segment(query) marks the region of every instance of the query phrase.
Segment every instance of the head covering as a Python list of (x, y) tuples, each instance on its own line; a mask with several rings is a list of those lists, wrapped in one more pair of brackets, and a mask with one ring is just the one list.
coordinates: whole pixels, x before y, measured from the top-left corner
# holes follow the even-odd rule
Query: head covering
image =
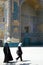
[(9, 47), (7, 41), (5, 44), (5, 47)]
[(19, 47), (21, 47), (22, 43), (20, 42), (18, 46)]

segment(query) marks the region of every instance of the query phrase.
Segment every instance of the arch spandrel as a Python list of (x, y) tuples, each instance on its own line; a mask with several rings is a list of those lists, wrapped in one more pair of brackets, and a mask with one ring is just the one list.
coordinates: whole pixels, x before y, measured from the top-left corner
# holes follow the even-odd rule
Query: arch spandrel
[(41, 1), (31, 0), (32, 1), (28, 0), (19, 0), (20, 5), (23, 6), (21, 5), (25, 2), (35, 10), (40, 10), (41, 7), (40, 2)]

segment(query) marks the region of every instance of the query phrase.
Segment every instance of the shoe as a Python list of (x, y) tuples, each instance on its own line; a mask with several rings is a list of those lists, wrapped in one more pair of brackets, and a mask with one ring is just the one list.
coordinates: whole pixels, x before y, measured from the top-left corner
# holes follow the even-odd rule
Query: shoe
[(23, 61), (22, 59), (21, 61)]

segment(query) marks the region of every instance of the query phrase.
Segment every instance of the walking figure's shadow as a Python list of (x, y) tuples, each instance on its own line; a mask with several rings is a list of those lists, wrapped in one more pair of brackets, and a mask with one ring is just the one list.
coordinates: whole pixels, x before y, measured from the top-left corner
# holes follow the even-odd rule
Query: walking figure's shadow
[(28, 62), (31, 60), (25, 60), (21, 62), (17, 61), (19, 62), (15, 61), (6, 63), (5, 65), (30, 65), (32, 63)]

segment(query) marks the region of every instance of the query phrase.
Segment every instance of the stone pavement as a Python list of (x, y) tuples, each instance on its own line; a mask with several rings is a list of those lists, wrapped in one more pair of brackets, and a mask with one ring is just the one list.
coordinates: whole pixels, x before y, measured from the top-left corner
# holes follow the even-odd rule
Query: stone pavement
[(43, 47), (22, 47), (23, 54), (22, 58), (23, 56), (23, 61), (20, 61), (20, 58), (17, 62), (16, 60), (17, 54), (16, 53), (17, 47), (14, 47), (10, 48), (12, 56), (13, 56), (13, 61), (11, 61), (8, 63), (3, 63), (4, 59), (3, 47), (0, 47), (0, 65), (43, 65)]

